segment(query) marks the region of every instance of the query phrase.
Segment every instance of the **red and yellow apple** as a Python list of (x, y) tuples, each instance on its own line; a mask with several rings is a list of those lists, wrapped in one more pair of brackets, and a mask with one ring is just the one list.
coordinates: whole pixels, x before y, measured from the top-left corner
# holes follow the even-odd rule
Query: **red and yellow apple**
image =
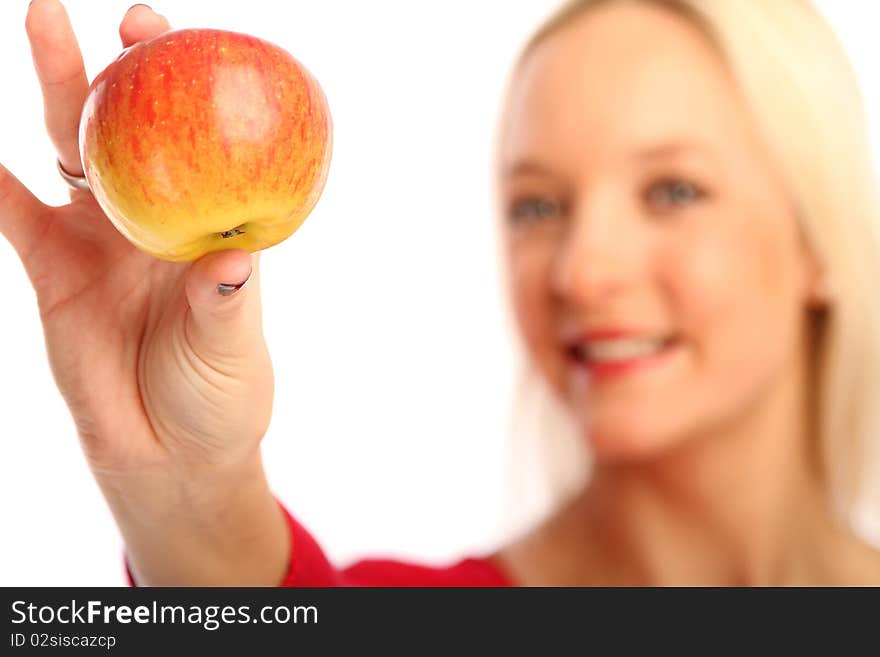
[(209, 29), (185, 29), (169, 32), (128, 48), (92, 82), (83, 110), (79, 135), (83, 168), (93, 194), (110, 221), (134, 246), (156, 257), (173, 261), (194, 260), (209, 252), (234, 248), (258, 251), (285, 240), (303, 223), (321, 194), (328, 172), (332, 147), (332, 124), (326, 97), (316, 80), (295, 58), (278, 46), (245, 34)]

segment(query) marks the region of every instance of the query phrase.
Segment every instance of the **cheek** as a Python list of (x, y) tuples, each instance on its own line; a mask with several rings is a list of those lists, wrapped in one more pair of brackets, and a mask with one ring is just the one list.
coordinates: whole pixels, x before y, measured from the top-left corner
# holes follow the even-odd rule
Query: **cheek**
[(682, 331), (694, 351), (695, 365), (704, 385), (699, 388), (712, 397), (723, 397), (735, 403), (751, 392), (780, 367), (797, 338), (798, 320), (798, 288), (793, 245), (776, 223), (758, 220), (747, 223), (728, 222), (733, 226), (727, 231), (699, 232), (676, 248), (669, 250), (660, 266), (665, 272)]
[(536, 366), (557, 391), (561, 390), (563, 375), (563, 367), (556, 347), (557, 341), (552, 297), (549, 292), (554, 249), (551, 244), (531, 243), (514, 243), (508, 245), (508, 265), (511, 300), (518, 327), (528, 351)]

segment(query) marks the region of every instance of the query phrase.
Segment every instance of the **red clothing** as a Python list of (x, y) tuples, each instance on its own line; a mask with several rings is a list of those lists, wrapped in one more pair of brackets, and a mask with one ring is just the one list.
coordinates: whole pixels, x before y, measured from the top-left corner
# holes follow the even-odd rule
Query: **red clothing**
[[(284, 506), (280, 505), (288, 522), (291, 534), (292, 551), (289, 569), (279, 586), (314, 587), (351, 586), (396, 587), (502, 587), (514, 586), (504, 573), (487, 557), (477, 557), (465, 558), (447, 566), (433, 567), (386, 559), (365, 559), (340, 569), (331, 564), (314, 538), (287, 510)], [(126, 572), (129, 586), (135, 585), (126, 563)]]
[(293, 549), (290, 568), (281, 586), (380, 586), (393, 587), (416, 586), (500, 587), (512, 585), (504, 574), (487, 557), (475, 558), (466, 558), (445, 567), (432, 567), (385, 559), (368, 559), (359, 561), (343, 569), (336, 569), (330, 564), (321, 548), (304, 527), (282, 506), (291, 531)]

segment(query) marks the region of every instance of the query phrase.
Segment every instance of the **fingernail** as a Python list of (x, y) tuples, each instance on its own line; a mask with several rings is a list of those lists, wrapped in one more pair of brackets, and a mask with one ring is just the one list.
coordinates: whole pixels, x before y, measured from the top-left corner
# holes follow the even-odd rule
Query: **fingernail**
[(252, 274), (252, 269), (251, 271), (246, 279), (242, 282), (238, 284), (226, 284), (222, 283), (217, 286), (217, 292), (222, 296), (230, 296), (242, 289), (247, 284), (250, 279)]
[(133, 5), (126, 11), (130, 12), (134, 7), (141, 6), (145, 7), (151, 11), (153, 11), (152, 7), (146, 4), (142, 3), (137, 3)]

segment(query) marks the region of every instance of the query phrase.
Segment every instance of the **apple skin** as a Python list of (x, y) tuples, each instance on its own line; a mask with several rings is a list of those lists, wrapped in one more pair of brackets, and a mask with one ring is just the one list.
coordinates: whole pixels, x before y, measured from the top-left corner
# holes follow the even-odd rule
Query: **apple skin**
[(316, 79), (294, 58), (280, 47), (249, 35), (212, 29), (185, 29), (168, 32), (128, 48), (92, 81), (80, 120), (79, 137), (83, 169), (96, 200), (115, 227), (140, 250), (167, 261), (190, 261), (215, 251), (238, 248), (254, 252), (284, 241), (301, 225), (316, 204), (326, 182), (332, 151), (332, 123), (326, 98)]

